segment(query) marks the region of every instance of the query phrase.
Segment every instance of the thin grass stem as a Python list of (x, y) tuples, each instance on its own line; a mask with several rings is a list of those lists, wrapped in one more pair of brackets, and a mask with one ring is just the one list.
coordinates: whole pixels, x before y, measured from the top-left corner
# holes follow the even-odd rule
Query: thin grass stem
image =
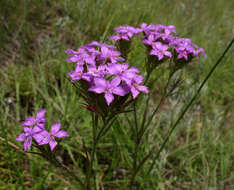
[(199, 87), (195, 94), (187, 105), (182, 112), (179, 117), (174, 124), (169, 132), (169, 133), (161, 146), (158, 152), (149, 169), (147, 173), (148, 175), (152, 170), (154, 165), (157, 159), (159, 158), (160, 154), (165, 147), (165, 146), (173, 132), (186, 113), (193, 103), (199, 94), (205, 84), (217, 67), (221, 62), (224, 57), (229, 50), (233, 44), (234, 42), (234, 38), (233, 38), (223, 53), (212, 68), (203, 81)]

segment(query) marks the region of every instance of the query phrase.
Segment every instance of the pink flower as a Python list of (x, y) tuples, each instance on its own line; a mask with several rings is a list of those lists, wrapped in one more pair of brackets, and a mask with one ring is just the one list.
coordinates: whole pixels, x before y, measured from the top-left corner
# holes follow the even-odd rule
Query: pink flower
[(46, 131), (46, 130), (42, 132), (42, 134), (44, 137), (44, 138), (40, 143), (40, 145), (49, 144), (51, 151), (56, 147), (57, 143), (55, 140), (55, 137), (60, 138), (66, 137), (70, 135), (65, 131), (64, 130), (60, 130), (61, 124), (59, 123), (55, 123), (51, 126), (51, 130), (50, 133)]
[(119, 80), (117, 80), (113, 79), (112, 81), (108, 81), (103, 78), (95, 78), (94, 81), (94, 86), (90, 87), (89, 90), (95, 92), (99, 94), (104, 93), (104, 96), (106, 100), (108, 107), (113, 100), (114, 100), (114, 95), (112, 94), (120, 95), (118, 96), (123, 96), (127, 94), (128, 92), (120, 85), (119, 84)]
[(132, 94), (134, 100), (137, 96), (138, 96), (140, 92), (149, 93), (149, 91), (146, 86), (140, 84), (143, 82), (143, 77), (139, 75), (136, 75), (131, 81), (131, 82), (127, 84)]
[(19, 136), (15, 139), (18, 141), (23, 141), (24, 143), (24, 151), (25, 151), (31, 147), (32, 142), (33, 138), (38, 142), (40, 142), (42, 138), (41, 134), (41, 130), (39, 130), (40, 132), (38, 133), (39, 126), (38, 128), (37, 126), (33, 128), (31, 127), (24, 127), (24, 132), (19, 134)]
[(78, 64), (75, 69), (75, 71), (73, 71), (67, 74), (68, 75), (71, 77), (71, 82), (73, 82), (78, 81), (82, 79), (87, 81), (90, 82), (90, 76), (86, 73), (82, 72), (84, 71), (83, 65), (81, 68)]
[(133, 36), (134, 35), (138, 35), (141, 31), (142, 33), (142, 29), (133, 27), (131, 26), (121, 26), (114, 29), (115, 34), (116, 33), (118, 34), (109, 37), (109, 39), (116, 41), (121, 40), (125, 40), (129, 41)]
[(163, 59), (164, 56), (171, 57), (172, 55), (170, 51), (167, 51), (168, 47), (168, 46), (163, 44), (160, 42), (156, 42), (154, 43), (153, 44), (153, 48), (150, 53), (152, 55), (156, 55), (158, 57), (158, 61), (159, 60)]
[(44, 116), (46, 112), (46, 110), (44, 109), (40, 109), (42, 110), (38, 110), (38, 111), (35, 118), (31, 116), (30, 116), (23, 122), (22, 122), (21, 126), (25, 127), (24, 126), (30, 127), (28, 126), (37, 126), (43, 129), (44, 129), (44, 124), (46, 120), (45, 116)]
[(105, 47), (101, 47), (101, 53), (98, 59), (104, 63), (107, 62), (115, 63), (119, 61), (124, 61), (124, 58), (120, 57), (120, 52), (112, 49), (108, 49), (108, 48), (104, 46)]

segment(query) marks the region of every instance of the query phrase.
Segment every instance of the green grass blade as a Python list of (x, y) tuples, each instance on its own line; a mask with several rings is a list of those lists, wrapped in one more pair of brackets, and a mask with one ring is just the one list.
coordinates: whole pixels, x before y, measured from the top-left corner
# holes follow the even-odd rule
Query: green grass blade
[(153, 168), (154, 165), (156, 161), (159, 157), (160, 154), (164, 148), (170, 137), (175, 129), (178, 125), (181, 120), (184, 116), (195, 100), (199, 94), (203, 87), (210, 77), (217, 67), (221, 62), (226, 54), (229, 50), (233, 44), (234, 42), (234, 38), (233, 38), (223, 53), (217, 61), (215, 65), (212, 67), (210, 71), (207, 75), (198, 89), (193, 97), (187, 105), (175, 123), (170, 130), (168, 135), (161, 146), (149, 169), (147, 173), (148, 174), (150, 173)]

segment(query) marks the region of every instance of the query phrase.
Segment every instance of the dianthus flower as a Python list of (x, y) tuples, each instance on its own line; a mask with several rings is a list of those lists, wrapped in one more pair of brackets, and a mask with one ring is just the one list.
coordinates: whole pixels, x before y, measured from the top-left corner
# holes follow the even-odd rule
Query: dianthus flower
[(164, 58), (164, 56), (168, 57), (172, 57), (172, 53), (166, 49), (168, 49), (168, 46), (163, 44), (160, 42), (156, 42), (152, 44), (153, 49), (150, 51), (150, 55), (155, 55), (159, 58), (157, 59), (160, 60)]
[(69, 76), (71, 77), (71, 81), (73, 82), (78, 81), (82, 79), (87, 81), (90, 82), (90, 76), (86, 73), (83, 72), (84, 70), (83, 66), (77, 65), (74, 72), (73, 70), (72, 72), (68, 73), (68, 77)]
[(139, 34), (142, 30), (140, 28), (136, 28), (131, 26), (121, 26), (116, 28), (115, 27), (114, 32), (118, 34), (116, 35), (110, 36), (109, 39), (116, 41), (122, 40), (126, 40), (128, 41), (134, 36), (132, 35), (136, 35)]
[(172, 33), (176, 33), (175, 26), (173, 25), (166, 26), (161, 24), (153, 25), (154, 24), (147, 25), (146, 23), (142, 23), (141, 26), (141, 28), (144, 34), (145, 35), (147, 36), (153, 33), (156, 34), (161, 34), (170, 35)]
[(123, 81), (127, 83), (133, 78), (137, 75), (135, 74), (140, 72), (139, 71), (137, 68), (133, 67), (132, 67), (128, 69), (129, 66), (128, 63), (124, 63), (120, 64), (113, 64), (108, 67), (108, 70), (111, 75), (115, 75), (115, 82), (116, 80), (119, 85), (121, 81)]
[(55, 137), (60, 138), (66, 137), (70, 135), (65, 131), (64, 130), (60, 130), (61, 124), (59, 123), (55, 123), (51, 126), (51, 130), (50, 132), (46, 131), (46, 130), (42, 132), (43, 138), (40, 143), (40, 145), (49, 144), (51, 151), (56, 147), (57, 143), (55, 140)]
[(24, 141), (24, 151), (25, 151), (31, 147), (33, 138), (39, 143), (42, 140), (41, 129), (38, 134), (38, 129), (40, 128), (36, 127), (24, 127), (24, 132), (19, 134), (19, 136), (15, 139), (18, 141)]
[(85, 45), (84, 48), (85, 46), (88, 50), (90, 48), (101, 47), (99, 48), (104, 47), (111, 49), (117, 49), (114, 45), (110, 45), (102, 43), (100, 43), (96, 41), (92, 41), (91, 43)]
[(75, 62), (79, 65), (82, 66), (86, 63), (90, 65), (94, 65), (95, 63), (95, 57), (86, 50), (88, 49), (86, 49), (82, 47), (80, 48), (79, 48), (77, 52), (73, 50), (68, 49), (68, 50), (64, 51), (69, 54), (74, 54), (67, 59), (65, 60), (68, 62)]
[(150, 35), (146, 36), (145, 37), (142, 41), (143, 43), (150, 46), (155, 42), (155, 38), (154, 34), (148, 34)]
[(89, 90), (95, 92), (99, 94), (104, 93), (104, 96), (106, 100), (108, 106), (114, 99), (114, 95), (112, 94), (120, 95), (118, 96), (123, 96), (127, 94), (129, 92), (125, 90), (123, 86), (119, 85), (119, 84), (118, 80), (113, 79), (112, 81), (108, 81), (103, 78), (95, 78), (94, 82), (94, 86), (90, 87)]
[(106, 62), (115, 63), (119, 61), (124, 61), (124, 58), (120, 57), (120, 52), (112, 49), (108, 49), (108, 48), (104, 46), (102, 47), (101, 48), (101, 52), (98, 58), (98, 60), (102, 61), (102, 63), (108, 63)]
[(41, 128), (44, 128), (44, 124), (46, 121), (46, 119), (44, 115), (45, 115), (46, 111), (45, 109), (40, 109), (42, 110), (38, 110), (37, 114), (36, 112), (36, 117), (34, 118), (33, 116), (29, 116), (24, 122), (23, 121), (21, 125), (24, 127), (27, 126), (27, 127), (30, 126), (37, 126)]
[(132, 94), (134, 100), (137, 96), (138, 96), (140, 92), (149, 93), (149, 91), (146, 86), (140, 84), (143, 82), (143, 77), (139, 75), (137, 75), (130, 81), (132, 82), (128, 83), (127, 84)]
[(88, 67), (87, 75), (92, 79), (97, 78), (103, 78), (107, 73), (106, 69), (106, 65), (101, 65), (93, 67)]

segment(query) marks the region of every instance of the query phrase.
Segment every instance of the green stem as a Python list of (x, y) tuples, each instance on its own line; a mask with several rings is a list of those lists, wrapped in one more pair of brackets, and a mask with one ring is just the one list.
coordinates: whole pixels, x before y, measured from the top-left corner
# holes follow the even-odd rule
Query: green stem
[(165, 86), (163, 94), (159, 102), (159, 103), (156, 108), (151, 115), (149, 120), (148, 121), (146, 125), (145, 124), (146, 117), (147, 115), (149, 99), (147, 100), (147, 104), (146, 109), (144, 113), (143, 120), (140, 128), (139, 135), (139, 142), (140, 142), (142, 137), (152, 121), (153, 118), (158, 111), (160, 107), (164, 101), (167, 96), (168, 96), (167, 91), (168, 86), (171, 79), (175, 72), (171, 73), (168, 79), (166, 86)]
[[(97, 135), (98, 120), (98, 116), (97, 114), (93, 114), (92, 121), (93, 119), (93, 143), (91, 155), (90, 162), (88, 169), (88, 172), (86, 178), (86, 190), (90, 190), (91, 189), (91, 185), (90, 181), (91, 177), (91, 173), (92, 169), (94, 173), (93, 175), (95, 176), (95, 170), (93, 170), (93, 164), (95, 157), (96, 153), (96, 149), (97, 145), (98, 144), (101, 137), (107, 133), (107, 132), (110, 128), (114, 121), (114, 119), (108, 126), (108, 124), (111, 120), (113, 117), (113, 115), (110, 116), (108, 120), (103, 119), (104, 124), (103, 125)], [(96, 190), (96, 185), (94, 185), (94, 186)], [(95, 178), (94, 181), (96, 181)]]
[(137, 116), (136, 107), (136, 103), (135, 101), (133, 106), (134, 108), (134, 113), (133, 111), (134, 117), (135, 128), (136, 132), (135, 131), (136, 135), (136, 140), (134, 149), (133, 160), (134, 160), (133, 165), (133, 174), (135, 170), (137, 165), (137, 161), (138, 153), (137, 155), (139, 146), (139, 140), (138, 135), (139, 137), (138, 128)]
[(99, 138), (97, 138), (98, 143), (100, 141), (98, 141), (101, 137), (105, 136), (105, 135), (109, 130), (114, 122), (117, 118), (116, 116), (110, 123), (106, 125), (106, 126), (102, 132), (102, 134), (101, 132)]
[(94, 173), (93, 175), (95, 176), (95, 171), (93, 169), (93, 163), (95, 158), (96, 150), (97, 143), (96, 139), (96, 137), (97, 139), (96, 134), (98, 123), (98, 115), (94, 113), (93, 112), (92, 117), (93, 129), (92, 127), (93, 135), (93, 144), (91, 154), (90, 162), (88, 168), (88, 170), (86, 178), (87, 183), (86, 185), (86, 189), (89, 190), (90, 188), (91, 173), (92, 169)]
[(134, 184), (135, 178), (137, 174), (146, 161), (149, 159), (156, 147), (153, 147), (147, 155), (141, 160), (139, 164), (136, 168), (131, 178), (130, 183), (130, 190), (132, 189)]
[(135, 126), (136, 134), (138, 134), (138, 125), (137, 118), (136, 105), (136, 101), (138, 100), (136, 100), (133, 105), (134, 109), (134, 113), (133, 111), (134, 115), (134, 120)]
[[(101, 137), (105, 135), (110, 128), (114, 120), (111, 119), (115, 118), (113, 117), (115, 116), (111, 115), (106, 122), (105, 120), (104, 123), (97, 135), (96, 142), (98, 143)], [(108, 125), (108, 123), (112, 120), (112, 122)]]
[[(148, 104), (150, 99), (150, 95), (147, 99), (146, 102), (146, 106), (144, 111), (143, 118), (140, 128), (139, 133), (137, 129), (137, 131), (135, 147), (134, 152), (134, 157), (133, 172), (132, 177), (130, 183), (130, 190), (134, 187), (133, 186), (135, 180), (136, 174), (137, 174), (139, 169), (141, 168), (141, 164), (145, 164), (144, 163), (148, 158), (151, 154), (152, 153), (148, 154), (147, 155), (137, 166), (137, 155), (138, 151), (142, 138), (144, 134), (151, 122), (153, 118), (153, 117), (158, 110), (161, 105), (166, 97), (167, 97), (167, 90), (170, 80), (174, 74), (176, 72), (172, 72), (169, 77), (166, 85), (164, 89), (164, 91), (159, 103), (148, 121), (148, 123), (144, 127), (145, 123), (148, 109)], [(134, 110), (135, 124), (136, 122), (135, 103), (134, 105)]]
[(150, 94), (149, 94), (146, 101), (146, 105), (144, 110), (143, 117), (141, 125), (140, 129), (141, 128), (142, 129), (145, 124), (146, 120), (147, 112), (148, 114), (148, 107), (150, 98)]

